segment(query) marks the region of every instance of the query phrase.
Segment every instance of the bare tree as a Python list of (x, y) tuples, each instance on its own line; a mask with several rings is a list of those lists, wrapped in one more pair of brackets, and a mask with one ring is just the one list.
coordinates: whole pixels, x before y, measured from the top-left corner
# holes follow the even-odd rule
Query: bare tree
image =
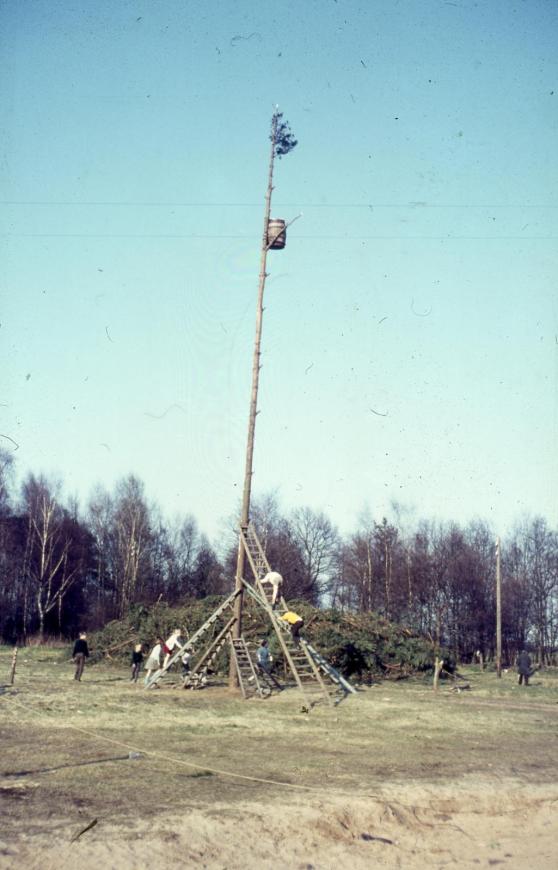
[(38, 615), (40, 637), (44, 638), (45, 620), (47, 614), (57, 606), (61, 606), (61, 602), (77, 576), (77, 568), (69, 568), (69, 557), (72, 541), (67, 525), (64, 511), (58, 503), (57, 493), (61, 487), (49, 483), (44, 477), (37, 477), (30, 475), (23, 484), (22, 497), (28, 519), (28, 530), (25, 567), (34, 596)]
[(196, 520), (191, 514), (184, 517), (176, 517), (169, 525), (160, 520), (154, 535), (152, 547), (152, 555), (153, 571), (155, 575), (160, 574), (160, 586), (159, 591), (165, 595), (166, 600), (170, 602), (196, 595), (193, 582), (193, 576), (199, 551), (202, 545), (201, 537)]
[(14, 465), (14, 459), (12, 453), (0, 447), (0, 516), (5, 516), (9, 513), (10, 507), (10, 494), (13, 481)]
[(118, 602), (118, 613), (122, 617), (130, 606), (137, 600), (141, 591), (141, 585), (149, 568), (149, 546), (151, 538), (151, 531), (149, 509), (145, 500), (143, 483), (132, 474), (117, 483), (114, 507), (115, 568)]
[[(344, 547), (344, 553), (342, 562), (343, 572), (341, 576), (343, 585), (342, 599), (349, 608), (359, 611), (368, 611), (378, 608), (376, 577), (376, 554), (374, 550), (374, 522), (368, 513), (361, 517), (359, 530), (349, 538), (348, 542)], [(339, 587), (336, 595), (340, 595)]]
[(319, 603), (323, 595), (329, 591), (331, 579), (334, 572), (341, 542), (338, 532), (329, 519), (323, 512), (316, 512), (308, 507), (302, 507), (292, 513), (289, 520), (289, 524), (294, 540), (301, 552), (303, 565), (303, 575), (300, 579), (300, 594), (315, 604)]
[(549, 529), (546, 520), (541, 517), (536, 517), (521, 530), (520, 544), (524, 554), (524, 566), (527, 574), (530, 592), (531, 617), (537, 648), (538, 659), (541, 664), (546, 663), (551, 647), (551, 629), (555, 620), (554, 608), (558, 586), (558, 535)]
[(107, 619), (115, 616), (117, 612), (117, 594), (115, 578), (116, 572), (116, 552), (114, 530), (114, 502), (112, 496), (100, 485), (94, 489), (87, 506), (87, 520), (95, 542), (95, 557), (96, 565), (94, 586), (93, 590), (94, 596), (89, 602), (95, 622), (103, 623)]

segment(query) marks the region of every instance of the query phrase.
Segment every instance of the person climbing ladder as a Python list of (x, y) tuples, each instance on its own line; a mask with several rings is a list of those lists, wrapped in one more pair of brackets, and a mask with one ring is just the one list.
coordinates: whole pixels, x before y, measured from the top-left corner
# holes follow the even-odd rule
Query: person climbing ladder
[(293, 611), (288, 610), (287, 612), (283, 614), (280, 618), (289, 625), (294, 644), (298, 647), (300, 644), (300, 631), (304, 624), (304, 621), (302, 617)]
[(283, 578), (281, 574), (275, 571), (269, 571), (260, 581), (263, 586), (270, 584), (272, 588), (271, 606), (274, 611), (281, 594), (283, 583)]

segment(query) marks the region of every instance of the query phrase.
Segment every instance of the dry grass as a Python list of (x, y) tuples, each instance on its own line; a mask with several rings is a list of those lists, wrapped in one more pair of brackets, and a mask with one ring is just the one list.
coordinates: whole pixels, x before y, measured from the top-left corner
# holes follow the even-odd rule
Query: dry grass
[[(244, 702), (222, 686), (192, 693), (169, 687), (148, 691), (130, 683), (128, 671), (103, 664), (87, 668), (82, 683), (74, 683), (72, 663), (61, 661), (58, 650), (36, 648), (20, 651), (15, 685), (0, 696), (0, 808), (4, 817), (3, 840), (27, 836), (60, 825), (73, 830), (93, 817), (128, 826), (132, 820), (212, 807), (216, 800), (234, 810), (247, 802), (333, 799), (344, 796), (374, 795), (383, 787), (424, 783), (444, 785), (477, 781), (541, 784), (555, 783), (558, 765), (555, 751), (558, 727), (558, 676), (550, 671), (536, 676), (528, 689), (517, 687), (515, 674), (505, 674), (502, 679), (470, 669), (472, 690), (454, 695), (445, 684), (436, 695), (425, 681), (377, 685), (333, 708), (315, 707), (310, 714), (301, 712), (301, 699), (295, 690), (264, 700)], [(12, 650), (0, 647), (0, 674), (8, 675)], [(256, 781), (207, 772), (207, 768), (267, 781)], [(129, 750), (142, 752), (140, 759), (128, 758)], [(308, 786), (307, 793), (288, 786)]]

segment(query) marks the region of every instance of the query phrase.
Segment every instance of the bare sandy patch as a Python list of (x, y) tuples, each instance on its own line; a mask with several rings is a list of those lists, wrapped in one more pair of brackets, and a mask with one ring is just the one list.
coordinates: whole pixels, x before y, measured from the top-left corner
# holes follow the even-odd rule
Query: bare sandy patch
[(185, 808), (182, 812), (115, 825), (108, 814), (78, 838), (80, 825), (70, 832), (63, 819), (53, 819), (46, 830), (31, 835), (22, 830), (14, 843), (0, 845), (0, 867), (59, 870), (98, 870), (137, 870), (144, 867), (193, 866), (216, 870), (269, 867), (320, 870), (337, 867), (358, 870), (373, 867), (400, 868), (500, 866), (516, 870), (536, 865), (537, 870), (554, 870), (558, 845), (557, 814), (558, 790), (547, 787), (525, 786), (513, 781), (502, 782), (496, 790), (493, 783), (475, 781), (454, 786), (434, 784), (384, 789), (378, 797), (369, 799), (342, 797), (269, 802), (217, 803), (211, 806)]

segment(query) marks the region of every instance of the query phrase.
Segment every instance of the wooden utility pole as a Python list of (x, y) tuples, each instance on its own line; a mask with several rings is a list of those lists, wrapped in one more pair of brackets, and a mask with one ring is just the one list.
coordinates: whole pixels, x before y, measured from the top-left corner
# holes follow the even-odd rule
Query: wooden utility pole
[[(261, 247), (259, 281), (256, 312), (255, 336), (252, 367), (252, 379), (243, 493), (240, 521), (241, 530), (247, 529), (250, 517), (250, 505), (253, 470), (253, 460), (259, 379), (263, 317), (263, 297), (267, 274), (266, 270), (267, 256), (271, 243), (269, 236), (269, 226), (273, 185), (273, 171), (278, 142), (278, 126), (281, 117), (276, 110), (272, 118), (270, 139), (271, 143), (262, 240)], [(241, 537), (239, 537), (235, 583), (235, 587), (238, 592), (234, 608), (235, 622), (233, 628), (233, 638), (241, 638), (242, 628), (243, 592), (242, 581), (245, 569), (245, 554)], [(232, 658), (229, 676), (229, 685), (235, 688), (238, 684), (237, 674)]]
[(15, 680), (16, 667), (17, 661), (18, 649), (17, 644), (14, 648), (12, 658), (10, 673), (9, 680), (9, 684), (13, 687)]
[(500, 543), (500, 538), (497, 536), (496, 543), (496, 669), (498, 678), (501, 678), (502, 674), (501, 666), (502, 664), (502, 648), (501, 625), (501, 566)]

